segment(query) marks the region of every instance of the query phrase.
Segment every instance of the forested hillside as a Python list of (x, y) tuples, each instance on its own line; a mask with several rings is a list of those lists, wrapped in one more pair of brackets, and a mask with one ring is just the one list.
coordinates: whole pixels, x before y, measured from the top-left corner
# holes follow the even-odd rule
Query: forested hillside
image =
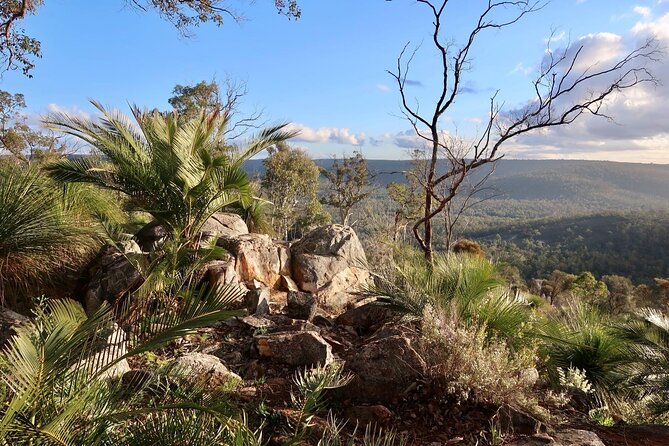
[[(548, 276), (555, 269), (576, 273), (590, 271), (597, 275), (615, 274), (628, 277), (638, 283), (651, 283), (655, 277), (669, 276), (669, 233), (666, 229), (669, 222), (669, 165), (621, 163), (600, 161), (524, 160), (501, 160), (486, 184), (488, 199), (467, 212), (458, 231), (458, 236), (476, 239), (495, 257), (519, 268), (526, 279)], [(411, 169), (410, 161), (369, 160), (369, 168), (375, 175), (375, 207), (390, 208), (386, 187), (390, 182), (406, 182), (402, 172)], [(259, 174), (263, 172), (261, 160), (250, 160), (246, 167), (249, 172)], [(332, 160), (317, 160), (321, 167), (330, 168)]]

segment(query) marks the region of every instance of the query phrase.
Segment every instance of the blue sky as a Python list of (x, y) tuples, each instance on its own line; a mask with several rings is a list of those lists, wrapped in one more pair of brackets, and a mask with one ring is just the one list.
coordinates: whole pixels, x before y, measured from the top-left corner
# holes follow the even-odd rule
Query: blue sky
[[(26, 19), (25, 29), (43, 42), (43, 58), (38, 61), (31, 80), (18, 73), (6, 73), (0, 83), (2, 90), (25, 93), (30, 115), (36, 116), (55, 109), (90, 115), (89, 97), (127, 111), (127, 102), (166, 109), (174, 85), (228, 77), (247, 82), (249, 92), (243, 110), (262, 109), (268, 122), (288, 121), (305, 130), (296, 144), (307, 148), (314, 158), (353, 151), (359, 145), (369, 158), (397, 158), (406, 156), (408, 123), (400, 117), (398, 94), (386, 70), (394, 67), (398, 53), (407, 42), (421, 46), (409, 77), (420, 84), (411, 89), (420, 104), (427, 104), (440, 77), (430, 46), (430, 17), (425, 7), (412, 0), (302, 0), (302, 19), (290, 21), (276, 13), (271, 0), (257, 0), (255, 4), (237, 3), (247, 18), (241, 25), (231, 22), (222, 27), (207, 25), (194, 29), (195, 35), (186, 39), (156, 14), (125, 7), (125, 1), (47, 0), (37, 16)], [(469, 136), (476, 132), (476, 120), (485, 119), (489, 95), (500, 88), (499, 98), (509, 107), (520, 104), (531, 96), (531, 76), (546, 48), (545, 38), (554, 30), (561, 43), (591, 34), (604, 51), (609, 40), (598, 37), (615, 35), (633, 44), (643, 30), (669, 42), (669, 0), (553, 0), (544, 8), (513, 27), (484, 34), (475, 47), (472, 70), (466, 74), (467, 91), (448, 114), (447, 130)], [(640, 123), (626, 121), (629, 111), (622, 106), (615, 108), (622, 116), (615, 125), (587, 121), (570, 131), (561, 131), (512, 143), (507, 151), (511, 157), (546, 158), (585, 158), (669, 162), (669, 124), (665, 118), (643, 125), (649, 129), (642, 135), (624, 130)], [(485, 1), (479, 0), (451, 0), (446, 27), (457, 43), (470, 28)], [(660, 101), (647, 106), (649, 116), (669, 116), (669, 108)], [(666, 86), (651, 96), (668, 97)]]

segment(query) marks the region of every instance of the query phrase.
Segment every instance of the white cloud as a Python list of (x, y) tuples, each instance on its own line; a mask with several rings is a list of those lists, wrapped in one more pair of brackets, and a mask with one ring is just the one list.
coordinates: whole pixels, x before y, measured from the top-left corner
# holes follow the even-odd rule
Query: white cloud
[(555, 43), (559, 42), (564, 41), (568, 38), (568, 33), (567, 35), (566, 31), (560, 31), (562, 32), (552, 34), (551, 36), (544, 39), (544, 43), (548, 44), (549, 43)]
[[(597, 116), (584, 115), (573, 124), (523, 135), (508, 145), (506, 149), (510, 156), (552, 158), (605, 159), (644, 162), (669, 162), (669, 129), (666, 118), (669, 114), (669, 65), (666, 61), (666, 56), (662, 56), (663, 60), (648, 66), (660, 82), (658, 86), (647, 83), (609, 97), (602, 111), (613, 118), (614, 122)], [(577, 48), (582, 47), (581, 54), (583, 62), (577, 65), (574, 75), (578, 75), (587, 69), (601, 69), (614, 63), (650, 36), (657, 39), (661, 47), (669, 47), (669, 13), (655, 20), (638, 22), (627, 36), (604, 33), (590, 34), (579, 39), (567, 50), (567, 56), (573, 55)], [(588, 85), (591, 88), (573, 92), (566, 100), (572, 103), (592, 91), (601, 90), (612, 81), (613, 77), (603, 77)]]
[(381, 92), (386, 93), (390, 91), (390, 87), (388, 85), (382, 84), (377, 84), (376, 87), (377, 90)]
[(347, 128), (335, 128), (323, 127), (316, 129), (311, 128), (301, 124), (291, 124), (287, 127), (291, 130), (299, 131), (301, 133), (293, 139), (297, 141), (316, 143), (330, 143), (356, 145), (361, 145), (365, 144), (366, 136), (364, 133), (353, 133)]
[(650, 16), (652, 12), (650, 8), (648, 7), (642, 6), (638, 6), (638, 5), (633, 8), (633, 12), (640, 15), (645, 17), (649, 17)]
[(91, 114), (83, 110), (76, 106), (64, 106), (54, 103), (50, 103), (47, 107), (48, 113), (61, 113), (80, 118), (85, 119), (91, 119)]
[(512, 75), (518, 73), (520, 73), (526, 76), (527, 76), (534, 71), (534, 68), (525, 66), (522, 62), (520, 62), (507, 74)]
[(637, 23), (632, 30), (635, 34), (643, 36), (649, 35), (654, 36), (660, 40), (669, 41), (669, 12), (655, 21), (646, 21)]

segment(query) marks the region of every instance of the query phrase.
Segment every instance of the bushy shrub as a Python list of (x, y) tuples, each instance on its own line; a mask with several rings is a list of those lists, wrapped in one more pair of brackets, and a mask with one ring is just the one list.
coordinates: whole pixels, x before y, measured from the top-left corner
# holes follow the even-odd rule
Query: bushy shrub
[(430, 362), (431, 377), (445, 384), (447, 392), (462, 400), (468, 400), (497, 405), (506, 404), (516, 407), (530, 408), (535, 406), (533, 387), (536, 381), (535, 352), (529, 348), (515, 353), (511, 352), (504, 341), (490, 338), (483, 327), (472, 326), (471, 327), (445, 325), (438, 326), (434, 325), (426, 332), (426, 356)]

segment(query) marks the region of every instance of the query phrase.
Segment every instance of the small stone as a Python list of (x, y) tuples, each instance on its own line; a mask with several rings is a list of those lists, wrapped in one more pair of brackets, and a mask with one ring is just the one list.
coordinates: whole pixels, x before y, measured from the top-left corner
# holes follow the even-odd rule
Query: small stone
[(290, 317), (310, 321), (313, 319), (318, 309), (318, 305), (316, 299), (312, 294), (296, 291), (289, 291), (287, 297), (287, 301), (286, 314)]
[(260, 356), (273, 359), (273, 360), (295, 366), (303, 366), (326, 365), (333, 361), (331, 347), (318, 333), (311, 331), (297, 331), (293, 332), (274, 333), (270, 335), (256, 336), (255, 343), (258, 352)]
[(262, 287), (257, 289), (252, 289), (248, 291), (245, 298), (246, 302), (246, 306), (250, 313), (258, 315), (265, 315), (270, 313), (270, 308), (269, 304), (270, 296), (270, 289), (266, 287)]
[(280, 286), (283, 290), (288, 291), (299, 291), (299, 288), (295, 282), (292, 278), (286, 275), (282, 275), (280, 281)]
[(194, 374), (201, 379), (206, 379), (208, 383), (218, 387), (232, 380), (241, 381), (241, 378), (236, 374), (228, 370), (226, 366), (222, 363), (218, 357), (209, 354), (197, 353), (189, 353), (174, 360), (173, 364), (177, 369)]
[(382, 426), (387, 425), (391, 420), (393, 416), (392, 412), (386, 407), (382, 405), (373, 405), (369, 406), (352, 406), (346, 413), (349, 419), (361, 426), (371, 425)]
[(263, 329), (267, 329), (275, 326), (275, 323), (271, 320), (261, 316), (255, 315), (252, 315), (241, 318), (241, 323), (246, 326), (254, 330)]

